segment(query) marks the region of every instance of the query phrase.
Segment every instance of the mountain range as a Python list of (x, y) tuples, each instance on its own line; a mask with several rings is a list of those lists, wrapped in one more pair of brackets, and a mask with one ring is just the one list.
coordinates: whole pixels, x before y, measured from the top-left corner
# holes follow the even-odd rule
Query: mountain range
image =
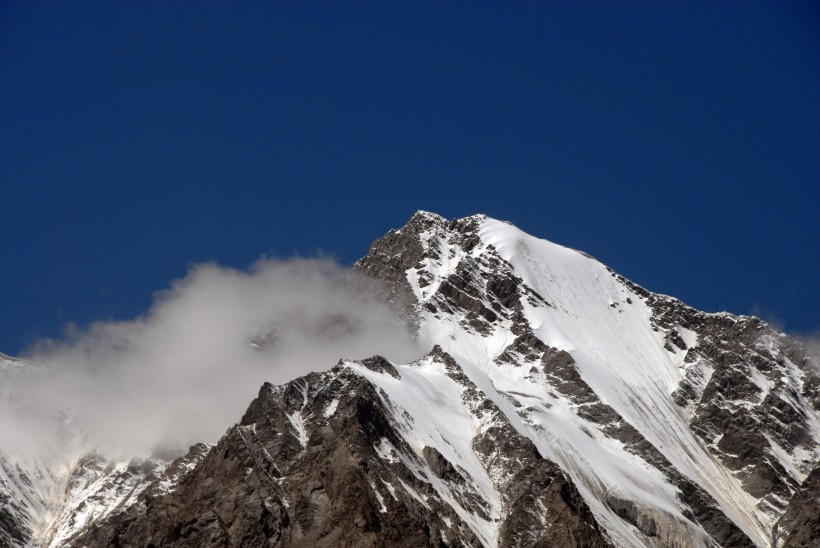
[[(198, 443), (182, 455), (154, 451), (119, 461), (93, 449), (67, 459), (60, 451), (35, 458), (0, 452), (0, 546), (310, 546), (777, 547), (820, 546), (820, 381), (818, 357), (797, 340), (754, 317), (696, 311), (677, 299), (645, 290), (584, 253), (528, 235), (508, 223), (480, 215), (453, 220), (419, 211), (403, 226), (378, 239), (354, 269), (375, 281), (379, 298), (396, 309), (426, 351), (410, 363), (396, 363), (382, 356), (348, 360), (280, 385), (264, 384), (241, 418), (215, 443)], [(30, 363), (0, 354), (0, 382), (29, 373)], [(53, 435), (67, 446), (79, 437), (70, 419), (56, 417)], [(277, 341), (273, 335), (250, 343), (261, 353)]]

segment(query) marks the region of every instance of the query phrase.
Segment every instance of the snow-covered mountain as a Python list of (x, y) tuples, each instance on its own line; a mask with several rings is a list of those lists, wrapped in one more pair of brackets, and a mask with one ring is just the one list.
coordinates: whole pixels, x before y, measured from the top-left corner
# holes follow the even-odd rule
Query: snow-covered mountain
[(429, 352), (411, 363), (393, 363), (379, 356), (359, 361), (342, 360), (328, 372), (314, 373), (280, 386), (264, 385), (240, 422), (213, 446), (199, 445), (177, 460), (147, 456), (124, 464), (84, 455), (66, 470), (53, 471), (43, 464), (0, 461), (0, 542), (10, 545), (139, 546), (456, 546), (818, 546), (820, 540), (820, 382), (816, 360), (801, 344), (755, 318), (699, 312), (670, 297), (651, 293), (620, 276), (588, 255), (528, 235), (509, 224), (479, 215), (452, 221), (420, 211), (403, 227), (376, 241), (356, 269), (385, 283), (384, 298), (398, 305)]

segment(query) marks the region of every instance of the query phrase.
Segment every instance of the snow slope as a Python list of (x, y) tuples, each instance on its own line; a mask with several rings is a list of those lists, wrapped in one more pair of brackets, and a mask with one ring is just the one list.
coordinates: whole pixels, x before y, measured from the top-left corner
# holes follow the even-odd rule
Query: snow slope
[[(503, 356), (515, 339), (513, 314), (498, 313), (497, 318), (478, 329), (463, 320), (457, 309), (451, 313), (439, 290), (448, 279), (459, 278), (458, 287), (479, 300), (485, 309), (493, 309), (493, 294), (480, 286), (501, 268), (540, 297), (532, 300), (519, 291), (518, 300), (524, 321), (546, 346), (571, 354), (581, 377), (599, 399), (638, 431), (680, 473), (704, 488), (724, 513), (758, 546), (767, 546), (776, 516), (745, 489), (742, 480), (722, 463), (690, 427), (688, 411), (675, 403), (672, 396), (682, 380), (686, 367), (680, 353), (667, 350), (665, 332), (652, 323), (653, 311), (642, 291), (635, 290), (598, 261), (582, 253), (523, 233), (511, 224), (480, 216), (449, 222), (433, 214), (422, 212), (416, 215), (426, 227), (417, 237), (425, 250), (424, 258), (404, 272), (417, 301), (422, 338), (440, 345), (460, 362), (470, 376), (504, 411), (519, 431), (534, 440), (544, 456), (562, 465), (585, 494), (586, 499), (617, 545), (640, 545), (646, 540), (635, 536), (635, 529), (604, 502), (610, 492), (665, 513), (686, 526), (676, 534), (692, 536), (698, 545), (710, 542), (709, 535), (686, 517), (688, 508), (678, 498), (678, 489), (663, 473), (578, 413), (578, 404), (554, 391), (544, 374), (533, 374), (520, 357)], [(814, 445), (804, 450), (801, 467), (793, 473), (798, 481), (818, 462), (817, 412), (804, 402), (795, 402), (814, 424)], [(793, 456), (773, 444), (772, 453), (788, 467), (794, 467)], [(677, 329), (690, 346), (697, 346), (697, 334), (684, 328)], [(473, 237), (467, 246), (460, 243), (465, 233)]]

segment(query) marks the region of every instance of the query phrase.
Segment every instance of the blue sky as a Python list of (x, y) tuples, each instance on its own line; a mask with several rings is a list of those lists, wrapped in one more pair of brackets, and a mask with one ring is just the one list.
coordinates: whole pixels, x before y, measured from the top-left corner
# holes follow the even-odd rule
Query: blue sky
[(820, 258), (820, 11), (814, 2), (711, 2), (550, 2), (546, 3), (430, 2), (290, 2), (4, 2), (0, 11), (0, 352), (16, 354), (40, 337), (58, 335), (67, 322), (133, 318), (148, 309), (153, 295), (202, 260), (245, 268), (262, 254), (281, 257), (325, 252), (348, 264), (366, 253), (370, 242), (423, 208), (451, 218), (480, 212), (511, 221), (532, 234), (584, 250), (650, 290), (672, 294), (701, 309), (758, 314), (798, 333), (818, 328)]

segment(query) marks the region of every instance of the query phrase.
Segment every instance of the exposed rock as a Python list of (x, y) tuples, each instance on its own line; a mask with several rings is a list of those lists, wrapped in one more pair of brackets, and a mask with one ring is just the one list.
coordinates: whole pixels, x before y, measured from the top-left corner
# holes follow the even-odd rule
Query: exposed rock
[(611, 493), (606, 496), (606, 503), (621, 517), (636, 527), (649, 537), (653, 537), (657, 536), (657, 528), (655, 520), (648, 511), (634, 501), (620, 497)]
[(790, 501), (784, 514), (777, 523), (773, 532), (773, 546), (780, 548), (815, 548), (820, 547), (820, 467), (816, 467), (807, 477)]
[(400, 379), (400, 375), (394, 366), (382, 356), (375, 356), (362, 360), (360, 363), (369, 369), (376, 372), (383, 372), (387, 373), (396, 379)]
[(457, 482), (463, 482), (464, 479), (448, 460), (436, 449), (432, 447), (426, 446), (422, 450), (422, 455), (433, 473), (439, 478), (446, 481)]

